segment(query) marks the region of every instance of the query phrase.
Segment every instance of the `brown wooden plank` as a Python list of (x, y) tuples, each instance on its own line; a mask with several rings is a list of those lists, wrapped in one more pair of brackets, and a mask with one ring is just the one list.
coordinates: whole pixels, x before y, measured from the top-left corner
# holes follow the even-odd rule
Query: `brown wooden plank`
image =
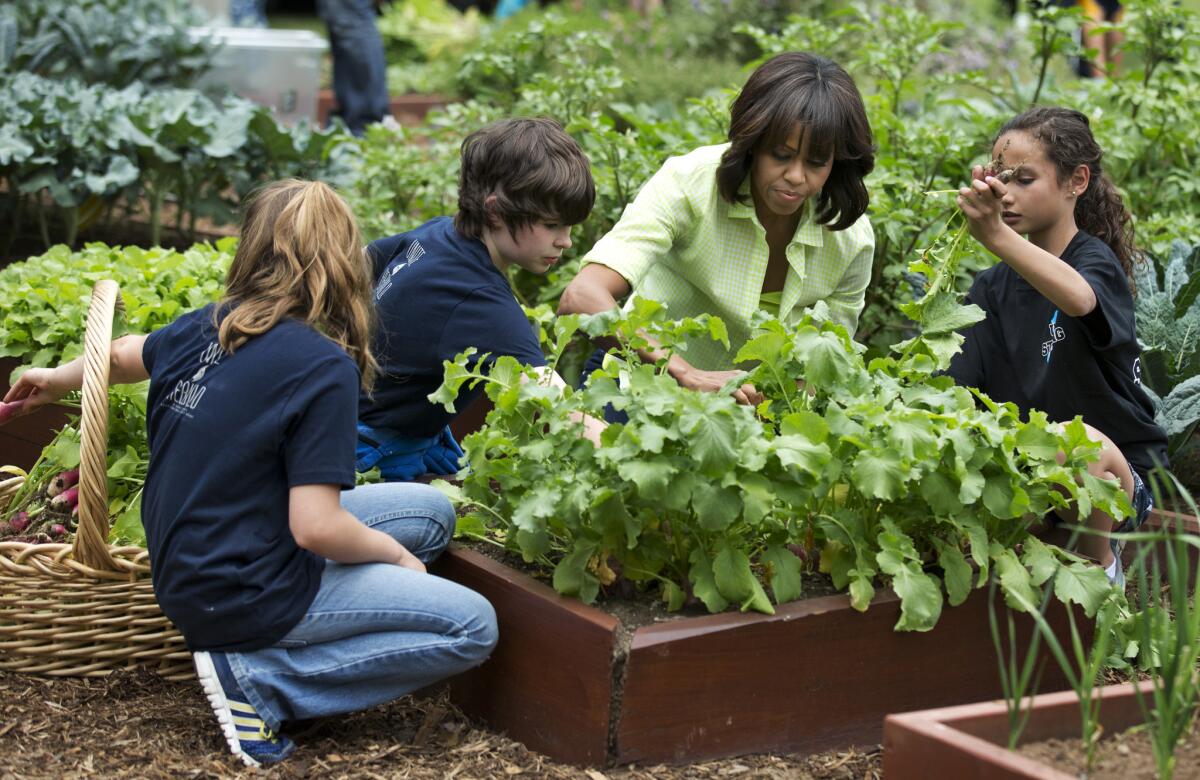
[[(1200, 521), (1194, 516), (1178, 512), (1154, 509), (1150, 514), (1139, 532), (1157, 532), (1166, 529), (1176, 529), (1190, 535), (1200, 535)], [(1123, 556), (1126, 578), (1130, 584), (1136, 584), (1136, 575), (1130, 568), (1137, 559), (1139, 546), (1153, 543), (1147, 540), (1130, 540), (1126, 545)], [(1152, 566), (1155, 558), (1158, 562), (1160, 579), (1165, 580), (1168, 573), (1167, 569), (1168, 559), (1166, 542), (1154, 542), (1153, 552), (1145, 556), (1146, 566)], [(1194, 587), (1200, 572), (1200, 549), (1193, 545), (1186, 545), (1185, 550), (1189, 563), (1189, 584)]]
[[(1043, 779), (1068, 780), (1071, 776), (1004, 748), (1008, 736), (1007, 714), (1003, 701), (992, 701), (952, 707), (889, 715), (884, 725), (883, 768), (887, 780), (915, 780), (933, 777), (965, 777), (1012, 780)], [(1079, 702), (1073, 691), (1035, 696), (1029, 719), (1022, 734), (1021, 744), (1057, 738), (1079, 738)], [(1141, 723), (1144, 719), (1136, 694), (1130, 683), (1101, 687), (1100, 720), (1105, 734), (1118, 733)], [(1144, 695), (1148, 695), (1153, 682), (1144, 680), (1140, 685)]]
[(35, 463), (43, 448), (52, 441), (57, 431), (67, 423), (68, 413), (72, 411), (69, 407), (52, 404), (41, 408), (30, 414), (14, 418), (0, 428), (0, 465), (15, 465), (27, 470)]
[(474, 551), (452, 546), (433, 571), (484, 594), (496, 609), (501, 637), (492, 657), (480, 667), (450, 680), (451, 698), (467, 712), (484, 720), (492, 727), (557, 760), (583, 764), (603, 765), (607, 759), (614, 645), (618, 620), (578, 601), (561, 597), (546, 585)]
[[(718, 615), (639, 629), (635, 634), (626, 672), (615, 750), (618, 763), (682, 762), (752, 752), (803, 752), (879, 743), (885, 714), (1000, 696), (997, 666), (987, 619), (986, 591), (975, 591), (963, 606), (944, 609), (936, 628), (927, 633), (897, 632), (892, 629), (900, 614), (898, 598), (889, 593), (879, 595), (864, 614), (851, 609), (847, 596), (825, 597), (781, 606), (775, 615)], [(1066, 686), (1060, 671), (1050, 662), (1043, 677), (1041, 690), (1057, 690)], [(1051, 623), (1065, 624), (1065, 609), (1051, 609)], [(1022, 630), (1027, 637), (1033, 624), (1025, 619)]]
[(483, 425), (487, 415), (493, 408), (493, 402), (485, 395), (480, 395), (463, 409), (450, 423), (451, 430), (456, 440), (461, 442), (464, 437), (479, 430)]

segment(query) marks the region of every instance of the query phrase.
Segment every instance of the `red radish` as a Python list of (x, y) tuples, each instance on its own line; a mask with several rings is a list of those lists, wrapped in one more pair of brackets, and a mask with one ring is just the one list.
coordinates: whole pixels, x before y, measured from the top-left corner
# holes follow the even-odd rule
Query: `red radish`
[(78, 487), (74, 486), (66, 489), (62, 492), (51, 499), (51, 505), (59, 508), (68, 507), (66, 508), (74, 507), (78, 501)]
[(8, 402), (0, 402), (0, 424), (4, 423), (19, 412), (25, 404), (25, 399)]
[(60, 538), (66, 536), (68, 532), (67, 528), (62, 524), (53, 524), (50, 529), (50, 535), (55, 538)]
[(31, 521), (27, 512), (21, 511), (12, 517), (9, 522), (9, 526), (12, 532), (17, 533), (23, 533), (29, 526)]
[(52, 479), (47, 490), (47, 495), (53, 497), (58, 495), (78, 482), (79, 478), (79, 469), (75, 468), (61, 472)]

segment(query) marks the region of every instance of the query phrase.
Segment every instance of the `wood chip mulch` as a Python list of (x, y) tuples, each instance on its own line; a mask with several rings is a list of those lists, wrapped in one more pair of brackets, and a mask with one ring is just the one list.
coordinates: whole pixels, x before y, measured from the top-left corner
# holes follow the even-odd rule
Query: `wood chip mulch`
[(169, 683), (147, 672), (128, 671), (93, 679), (36, 677), (0, 671), (0, 780), (167, 778), (436, 778), (440, 779), (531, 778), (602, 780), (721, 778), (881, 778), (880, 752), (827, 753), (813, 756), (746, 756), (679, 767), (622, 767), (599, 770), (559, 764), (471, 721), (445, 700), (405, 698), (364, 712), (314, 721), (292, 734), (299, 748), (289, 760), (266, 770), (245, 769), (229, 754), (197, 683)]

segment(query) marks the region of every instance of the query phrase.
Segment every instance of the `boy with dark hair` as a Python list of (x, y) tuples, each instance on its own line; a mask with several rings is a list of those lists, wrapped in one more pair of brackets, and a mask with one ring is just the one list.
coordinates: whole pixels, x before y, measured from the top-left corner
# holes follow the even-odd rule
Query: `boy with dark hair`
[[(545, 366), (545, 358), (535, 333), (510, 288), (506, 273), (513, 265), (539, 275), (548, 271), (571, 245), (570, 228), (588, 217), (596, 195), (588, 161), (576, 142), (552, 119), (509, 119), (495, 122), (468, 136), (462, 145), (458, 212), (453, 219), (441, 216), (407, 232), (371, 243), (366, 250), (373, 267), (377, 318), (372, 347), (380, 367), (373, 393), (360, 395), (357, 465), (361, 472), (377, 466), (386, 481), (408, 481), (427, 473), (455, 474), (462, 453), (447, 427), (453, 416), (426, 399), (443, 381), (443, 363), (469, 347), (488, 355), (485, 367), (504, 354), (534, 366)], [(454, 406), (461, 411), (480, 391), (464, 389)], [(547, 371), (548, 382), (562, 384), (556, 373)]]

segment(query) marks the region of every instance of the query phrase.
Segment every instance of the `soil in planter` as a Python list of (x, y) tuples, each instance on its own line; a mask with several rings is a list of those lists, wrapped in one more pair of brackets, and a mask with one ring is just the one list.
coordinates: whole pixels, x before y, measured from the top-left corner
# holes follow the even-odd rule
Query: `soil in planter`
[[(1086, 771), (1086, 753), (1079, 739), (1066, 740), (1058, 739), (1030, 743), (1018, 746), (1018, 753), (1071, 775), (1090, 780), (1154, 780), (1158, 777), (1149, 735), (1144, 727), (1137, 727), (1102, 740), (1097, 749), (1096, 758), (1091, 772)], [(1175, 753), (1175, 780), (1200, 780), (1200, 727), (1193, 723), (1192, 729), (1178, 744)]]

